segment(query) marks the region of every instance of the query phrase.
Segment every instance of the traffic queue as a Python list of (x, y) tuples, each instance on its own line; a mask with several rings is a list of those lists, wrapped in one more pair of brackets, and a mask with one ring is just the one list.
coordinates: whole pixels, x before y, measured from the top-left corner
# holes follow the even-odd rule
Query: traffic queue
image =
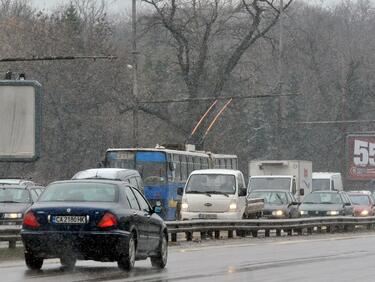
[[(150, 259), (153, 267), (163, 268), (167, 265), (168, 249), (168, 231), (164, 220), (167, 214), (161, 200), (151, 201), (146, 197), (143, 182), (146, 175), (150, 181), (150, 175), (133, 169), (115, 168), (98, 168), (78, 172), (69, 180), (52, 182), (46, 188), (28, 180), (0, 179), (0, 225), (22, 225), (21, 237), (25, 248), (25, 261), (28, 269), (40, 269), (45, 259), (59, 258), (62, 266), (67, 269), (73, 269), (77, 260), (115, 261), (120, 269), (129, 270), (133, 268), (136, 260)], [(237, 169), (223, 168), (213, 168), (192, 170), (183, 188), (175, 187), (176, 193), (180, 198), (177, 220), (236, 220), (261, 218), (270, 219), (283, 219), (303, 217), (340, 216), (373, 216), (375, 201), (370, 191), (359, 191), (347, 192), (343, 191), (341, 175), (334, 173), (322, 173), (312, 174), (311, 162), (303, 161), (263, 161), (250, 163), (250, 176), (247, 186), (242, 172)], [(169, 176), (165, 179), (159, 176), (158, 181), (167, 181)], [(176, 169), (172, 164), (167, 168)], [(241, 235), (241, 230), (237, 230), (237, 235)], [(144, 159), (150, 155), (143, 154)]]

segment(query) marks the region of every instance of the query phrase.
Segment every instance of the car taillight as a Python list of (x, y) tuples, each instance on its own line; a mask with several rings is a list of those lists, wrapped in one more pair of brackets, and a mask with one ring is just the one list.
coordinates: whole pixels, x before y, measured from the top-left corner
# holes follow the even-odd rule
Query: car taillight
[(34, 228), (38, 228), (40, 225), (34, 213), (35, 212), (30, 211), (24, 216), (23, 223), (24, 225), (28, 227)]
[(112, 227), (117, 225), (117, 220), (116, 216), (111, 213), (108, 212), (104, 214), (104, 215), (100, 221), (97, 226), (101, 228), (105, 228)]

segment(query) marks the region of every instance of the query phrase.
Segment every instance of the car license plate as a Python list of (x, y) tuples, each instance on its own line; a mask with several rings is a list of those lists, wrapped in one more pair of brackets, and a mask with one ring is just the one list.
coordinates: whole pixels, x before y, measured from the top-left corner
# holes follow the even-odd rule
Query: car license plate
[(197, 216), (201, 219), (217, 219), (217, 215), (215, 214), (200, 214)]
[(86, 216), (55, 216), (52, 218), (52, 222), (56, 224), (85, 224), (86, 222)]

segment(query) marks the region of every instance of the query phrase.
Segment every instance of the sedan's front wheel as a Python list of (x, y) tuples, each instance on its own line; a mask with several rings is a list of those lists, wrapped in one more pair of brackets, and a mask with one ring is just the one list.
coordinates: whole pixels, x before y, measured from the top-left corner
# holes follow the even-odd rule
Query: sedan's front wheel
[(151, 257), (151, 263), (153, 267), (161, 269), (165, 268), (166, 264), (167, 264), (168, 252), (168, 246), (167, 239), (165, 235), (163, 235), (163, 237), (160, 243), (158, 254), (158, 256), (156, 257)]
[(27, 267), (32, 270), (40, 270), (43, 264), (43, 258), (41, 258), (37, 257), (30, 253), (25, 253), (25, 262)]
[(130, 270), (134, 267), (135, 262), (136, 250), (136, 246), (135, 241), (133, 235), (132, 238), (131, 236), (127, 245), (128, 247), (127, 252), (122, 255), (118, 261), (118, 267), (123, 270), (129, 271)]

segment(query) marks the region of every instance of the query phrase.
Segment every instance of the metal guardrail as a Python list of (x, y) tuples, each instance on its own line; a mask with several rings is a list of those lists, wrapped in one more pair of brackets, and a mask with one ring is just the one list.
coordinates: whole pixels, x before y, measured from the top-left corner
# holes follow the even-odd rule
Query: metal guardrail
[(201, 232), (201, 239), (210, 236), (217, 238), (220, 238), (220, 231), (228, 231), (228, 238), (232, 238), (235, 230), (237, 236), (243, 236), (251, 234), (254, 238), (258, 236), (259, 231), (264, 231), (265, 236), (269, 237), (271, 231), (275, 231), (277, 236), (281, 236), (281, 231), (287, 232), (289, 236), (295, 232), (300, 235), (304, 233), (311, 234), (315, 229), (319, 231), (325, 228), (327, 232), (334, 232), (337, 230), (341, 230), (345, 231), (352, 230), (359, 226), (364, 226), (368, 229), (371, 229), (375, 224), (375, 216), (369, 217), (364, 217), (341, 216), (337, 217), (321, 217), (307, 218), (285, 219), (270, 219), (230, 220), (202, 220), (180, 221), (172, 221), (166, 222), (171, 238), (171, 242), (176, 242), (178, 233), (186, 233), (186, 240), (190, 241), (193, 237), (193, 232)]
[[(233, 220), (202, 220), (180, 221), (166, 221), (172, 243), (177, 241), (177, 234), (182, 233), (186, 235), (186, 240), (192, 241), (194, 232), (199, 232), (202, 239), (208, 236), (219, 238), (222, 231), (228, 231), (228, 238), (232, 238), (235, 231), (237, 236), (251, 235), (257, 238), (259, 231), (264, 232), (264, 237), (269, 237), (271, 231), (275, 231), (277, 236), (281, 236), (282, 231), (287, 232), (289, 236), (295, 233), (300, 235), (304, 233), (311, 234), (316, 230), (326, 229), (326, 232), (334, 232), (337, 230), (347, 231), (354, 230), (356, 227), (361, 226), (371, 230), (375, 225), (375, 216), (367, 217), (338, 216), (340, 217), (319, 217), (307, 218), (285, 219), (255, 219)], [(9, 241), (9, 248), (15, 248), (16, 242), (20, 240), (20, 226), (4, 225), (0, 225), (0, 241)]]

